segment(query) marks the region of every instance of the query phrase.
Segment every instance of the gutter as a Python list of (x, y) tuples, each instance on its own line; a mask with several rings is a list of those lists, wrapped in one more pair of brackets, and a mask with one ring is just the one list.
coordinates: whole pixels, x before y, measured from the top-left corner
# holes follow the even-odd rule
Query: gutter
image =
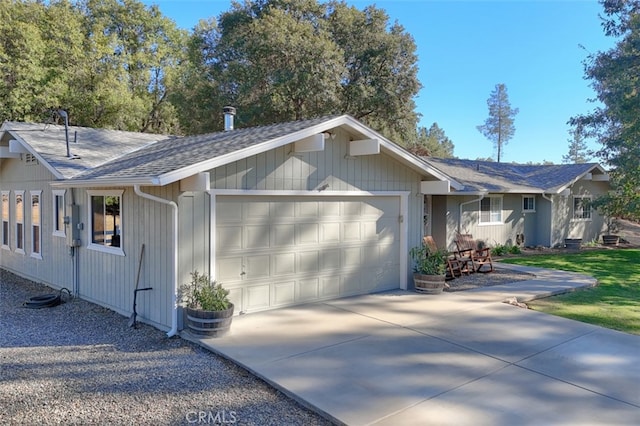
[(463, 210), (463, 206), (469, 204), (476, 202), (479, 202), (486, 197), (486, 193), (481, 193), (479, 197), (479, 198), (468, 201), (461, 203), (460, 202), (459, 208), (458, 229), (458, 233), (461, 233), (461, 226)]
[(546, 193), (542, 193), (542, 197), (550, 202), (550, 225), (549, 238), (550, 236), (549, 243), (549, 247), (551, 248), (554, 246), (553, 241), (553, 226), (554, 222), (553, 217), (554, 210), (553, 205), (554, 203), (552, 198), (548, 197)]
[(173, 288), (171, 301), (172, 305), (172, 327), (168, 333), (167, 331), (167, 337), (172, 337), (177, 334), (178, 322), (177, 304), (178, 276), (178, 207), (175, 202), (152, 195), (141, 191), (140, 185), (136, 184), (134, 187), (134, 193), (143, 198), (156, 202), (170, 206), (173, 211), (173, 243), (174, 247), (173, 254)]

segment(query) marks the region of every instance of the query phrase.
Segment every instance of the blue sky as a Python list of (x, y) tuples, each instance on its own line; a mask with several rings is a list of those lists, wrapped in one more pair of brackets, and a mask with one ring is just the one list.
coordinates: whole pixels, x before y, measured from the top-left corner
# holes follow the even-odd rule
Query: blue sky
[[(598, 15), (603, 10), (597, 0), (443, 0), (439, 1), (421, 0), (368, 1), (350, 0), (346, 2), (361, 9), (370, 4), (386, 10), (392, 22), (397, 20), (415, 39), (419, 61), (419, 78), (423, 86), (416, 100), (418, 112), (422, 115), (420, 125), (427, 127), (436, 122), (454, 143), (456, 156), (462, 158), (496, 157), (492, 144), (475, 129), (488, 117), (487, 99), (497, 83), (506, 83), (512, 107), (520, 108), (515, 120), (515, 135), (504, 148), (502, 161), (519, 163), (550, 161), (559, 163), (568, 151), (569, 127), (566, 123), (572, 116), (591, 111), (596, 105), (587, 101), (596, 96), (583, 76), (583, 61), (588, 54), (614, 47), (614, 40), (604, 36)], [(224, 0), (144, 0), (148, 4), (157, 4), (164, 15), (170, 17), (182, 28), (191, 29), (199, 19), (217, 16), (231, 7), (231, 1)], [(592, 142), (589, 147), (598, 148), (597, 143)]]

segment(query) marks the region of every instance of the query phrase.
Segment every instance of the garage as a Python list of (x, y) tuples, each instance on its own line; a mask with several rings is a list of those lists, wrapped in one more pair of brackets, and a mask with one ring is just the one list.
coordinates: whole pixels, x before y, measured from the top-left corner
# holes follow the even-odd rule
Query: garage
[(229, 289), (237, 312), (250, 312), (347, 296), (399, 288), (401, 283), (401, 257), (402, 201), (400, 195), (360, 195), (336, 196), (328, 195), (313, 195), (218, 195), (213, 198), (212, 218), (215, 246), (213, 251), (216, 280)]

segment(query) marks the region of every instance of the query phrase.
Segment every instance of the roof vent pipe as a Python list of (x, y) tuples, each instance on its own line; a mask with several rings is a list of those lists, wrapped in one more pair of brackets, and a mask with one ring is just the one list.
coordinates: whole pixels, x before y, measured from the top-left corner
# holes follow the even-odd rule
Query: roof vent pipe
[(229, 106), (225, 106), (223, 109), (224, 117), (224, 130), (225, 132), (230, 131), (234, 129), (234, 117), (236, 113), (236, 109), (233, 107)]
[(68, 129), (68, 115), (66, 111), (61, 109), (60, 108), (57, 112), (60, 117), (64, 118), (65, 130), (65, 135), (67, 152), (67, 156), (68, 158), (72, 158), (73, 157), (70, 152), (69, 140)]

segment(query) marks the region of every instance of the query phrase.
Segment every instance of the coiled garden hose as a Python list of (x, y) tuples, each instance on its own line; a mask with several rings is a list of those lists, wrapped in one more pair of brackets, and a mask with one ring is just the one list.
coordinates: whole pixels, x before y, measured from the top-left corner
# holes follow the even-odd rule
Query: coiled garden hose
[(62, 295), (63, 291), (67, 292), (69, 298), (72, 298), (71, 293), (69, 289), (65, 288), (61, 288), (58, 294), (54, 293), (31, 297), (29, 300), (23, 303), (23, 306), (30, 309), (38, 309), (48, 307), (53, 307), (58, 305), (62, 303)]

